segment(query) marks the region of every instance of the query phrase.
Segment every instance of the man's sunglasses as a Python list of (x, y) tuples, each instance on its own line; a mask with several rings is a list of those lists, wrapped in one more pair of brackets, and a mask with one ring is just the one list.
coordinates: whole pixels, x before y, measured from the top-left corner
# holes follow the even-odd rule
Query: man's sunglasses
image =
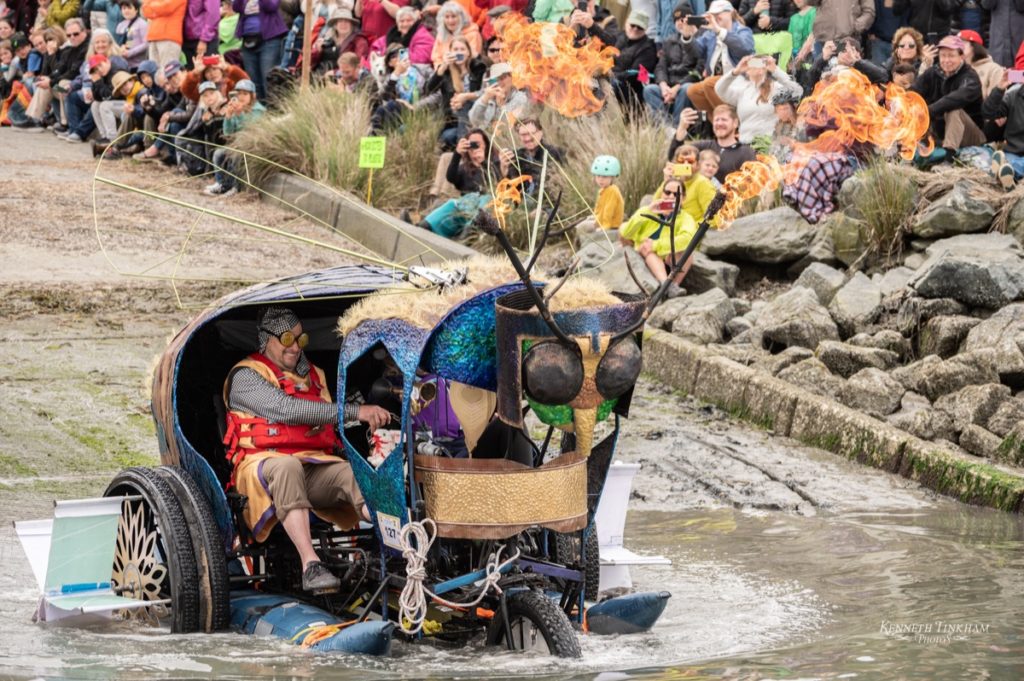
[(304, 332), (297, 336), (290, 330), (278, 335), (267, 329), (261, 329), (277, 339), (285, 348), (290, 347), (293, 343), (297, 343), (299, 348), (303, 349), (308, 345), (309, 339), (309, 335)]
[(76, 37), (83, 34), (84, 33), (80, 31), (78, 32), (73, 32), (75, 33), (70, 32), (66, 33), (67, 37), (71, 38), (72, 37)]

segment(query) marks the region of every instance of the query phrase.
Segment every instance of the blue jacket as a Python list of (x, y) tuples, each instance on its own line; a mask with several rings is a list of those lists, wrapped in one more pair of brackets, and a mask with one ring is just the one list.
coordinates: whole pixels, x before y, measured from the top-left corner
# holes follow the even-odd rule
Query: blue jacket
[[(730, 59), (733, 65), (739, 62), (743, 57), (754, 53), (754, 42), (752, 30), (735, 21), (724, 40)], [(715, 51), (717, 36), (709, 29), (702, 29), (695, 38), (696, 46), (701, 62), (705, 64), (705, 69), (711, 68), (711, 59)]]
[(898, 28), (909, 25), (908, 20), (908, 10), (898, 14), (891, 8), (884, 7), (884, 0), (875, 0), (876, 12), (874, 22), (869, 30), (869, 34), (880, 40), (891, 43), (895, 33)]

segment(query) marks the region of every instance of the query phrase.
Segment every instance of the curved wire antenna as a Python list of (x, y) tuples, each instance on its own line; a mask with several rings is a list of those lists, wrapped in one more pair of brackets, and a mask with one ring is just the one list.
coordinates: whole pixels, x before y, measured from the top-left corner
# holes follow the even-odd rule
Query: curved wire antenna
[(496, 238), (528, 291), (542, 317), (556, 337), (568, 345), (575, 347), (575, 343), (558, 327), (545, 301), (532, 281), (529, 272), (523, 264), (504, 231), (493, 217), (485, 211), (480, 211), (473, 223), (482, 231)]
[(548, 213), (543, 232), (533, 251), (532, 255), (525, 268), (528, 273), (532, 271), (532, 269), (535, 264), (551, 233), (550, 229), (555, 216), (561, 203), (562, 197), (562, 192), (560, 189), (551, 208)]
[(549, 290), (545, 290), (544, 300), (547, 304), (553, 297), (574, 273), (579, 266), (581, 259), (577, 254), (573, 259), (561, 279)]

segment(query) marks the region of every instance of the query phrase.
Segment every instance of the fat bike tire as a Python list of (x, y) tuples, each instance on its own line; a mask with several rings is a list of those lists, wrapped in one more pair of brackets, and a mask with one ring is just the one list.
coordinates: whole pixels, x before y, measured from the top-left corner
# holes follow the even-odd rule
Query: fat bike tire
[[(513, 648), (517, 650), (538, 650), (554, 656), (565, 658), (580, 658), (582, 654), (576, 633), (566, 614), (559, 608), (558, 604), (539, 591), (530, 590), (512, 593), (507, 597), (506, 604), (512, 636)], [(501, 613), (497, 611), (487, 632), (487, 643), (491, 645), (506, 646), (505, 626)]]
[(134, 467), (120, 471), (110, 483), (104, 493), (105, 497), (127, 496), (137, 498), (125, 500), (122, 505), (122, 514), (118, 529), (112, 578), (113, 587), (126, 589), (120, 595), (147, 600), (171, 600), (168, 614), (162, 605), (146, 610), (161, 624), (169, 624), (172, 633), (193, 633), (201, 630), (197, 565), (188, 521), (172, 485), (152, 468)]
[(230, 584), (227, 568), (225, 547), (210, 504), (206, 496), (189, 474), (179, 467), (171, 466), (160, 466), (154, 470), (172, 486), (186, 518), (196, 561), (199, 604), (199, 618), (201, 630), (208, 633), (227, 629), (230, 624)]
[[(600, 579), (600, 563), (599, 546), (596, 523), (590, 527), (590, 531), (585, 541), (586, 553), (583, 567), (584, 575), (584, 595), (586, 600), (596, 601), (599, 595)], [(565, 534), (561, 533), (554, 533), (554, 562), (564, 565), (580, 562), (580, 533)]]

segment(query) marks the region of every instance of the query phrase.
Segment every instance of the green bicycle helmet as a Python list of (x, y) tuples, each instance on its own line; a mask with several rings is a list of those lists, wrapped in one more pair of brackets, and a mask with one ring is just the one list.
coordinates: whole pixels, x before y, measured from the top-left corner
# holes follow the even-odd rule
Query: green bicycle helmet
[(591, 174), (598, 176), (618, 177), (621, 173), (621, 168), (619, 160), (615, 157), (610, 155), (602, 155), (595, 158), (591, 166)]

